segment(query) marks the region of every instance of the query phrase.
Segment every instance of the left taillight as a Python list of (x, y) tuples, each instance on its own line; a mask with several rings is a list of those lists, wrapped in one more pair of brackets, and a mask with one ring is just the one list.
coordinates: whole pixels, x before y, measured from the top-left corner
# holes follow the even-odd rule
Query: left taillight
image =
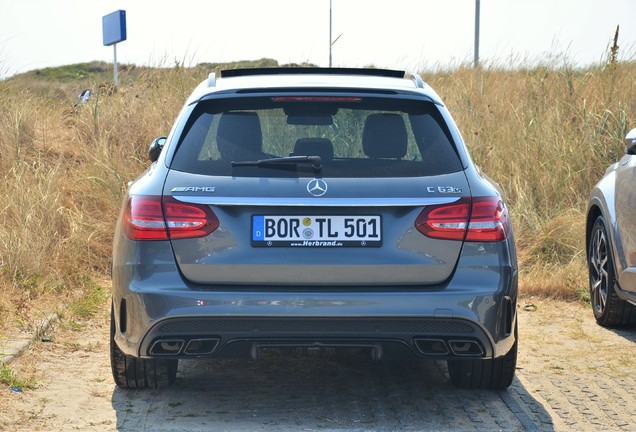
[(181, 202), (171, 197), (151, 196), (132, 196), (127, 201), (122, 220), (123, 233), (131, 240), (160, 240), (194, 238), (206, 236), (218, 228), (219, 223), (217, 218), (208, 206)]
[(419, 215), (415, 223), (417, 230), (428, 237), (449, 240), (461, 240), (473, 242), (496, 242), (506, 239), (512, 230), (506, 206), (499, 197), (475, 197), (471, 198), (462, 198), (454, 203), (427, 207)]

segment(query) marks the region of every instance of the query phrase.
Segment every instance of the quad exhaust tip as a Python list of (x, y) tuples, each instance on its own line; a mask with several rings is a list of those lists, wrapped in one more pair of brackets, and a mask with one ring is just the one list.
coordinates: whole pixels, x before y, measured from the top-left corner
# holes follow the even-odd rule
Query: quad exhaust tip
[(196, 339), (191, 339), (186, 346), (184, 352), (185, 355), (193, 355), (200, 356), (211, 355), (219, 344), (219, 339), (215, 338), (198, 338)]
[(219, 344), (219, 338), (193, 338), (188, 340), (180, 339), (159, 339), (154, 342), (151, 347), (149, 353), (154, 356), (176, 356), (180, 355), (193, 356), (204, 356), (211, 355)]
[(473, 340), (449, 340), (430, 338), (416, 338), (414, 342), (418, 350), (423, 354), (429, 356), (447, 356), (451, 355), (461, 357), (480, 357), (484, 355), (484, 351), (479, 343)]
[(418, 349), (422, 354), (429, 355), (435, 355), (444, 356), (449, 354), (450, 352), (444, 340), (440, 339), (416, 339), (415, 344)]
[(480, 345), (476, 341), (468, 340), (449, 340), (448, 344), (452, 352), (457, 356), (482, 356), (484, 353)]

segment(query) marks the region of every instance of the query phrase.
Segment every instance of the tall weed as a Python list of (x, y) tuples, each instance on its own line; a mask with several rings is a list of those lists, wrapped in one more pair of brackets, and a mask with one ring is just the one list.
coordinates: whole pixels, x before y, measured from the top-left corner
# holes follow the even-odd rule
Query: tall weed
[[(566, 64), (560, 67), (541, 67), (529, 70), (503, 71), (492, 69), (460, 69), (451, 73), (434, 75), (428, 78), (454, 114), (477, 164), (499, 183), (506, 193), (519, 243), (522, 273), (521, 281), (523, 289), (554, 292), (555, 288), (564, 293), (573, 292), (572, 285), (586, 284), (583, 223), (588, 195), (592, 187), (601, 177), (606, 167), (620, 158), (625, 148), (624, 137), (629, 129), (636, 126), (636, 63), (629, 62), (584, 70), (574, 70)], [(548, 276), (555, 271), (543, 271), (554, 265), (571, 273), (570, 279), (561, 275), (559, 280)], [(564, 240), (569, 246), (563, 248)]]

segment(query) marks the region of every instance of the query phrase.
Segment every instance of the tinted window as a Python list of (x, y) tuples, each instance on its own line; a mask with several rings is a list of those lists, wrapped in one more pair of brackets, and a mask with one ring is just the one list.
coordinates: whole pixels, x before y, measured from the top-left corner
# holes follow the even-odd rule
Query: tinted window
[(295, 96), (221, 99), (200, 102), (193, 112), (180, 140), (171, 168), (176, 170), (207, 175), (287, 177), (313, 171), (310, 164), (288, 164), (263, 167), (245, 166), (232, 166), (232, 162), (252, 161), (291, 156), (320, 156), (322, 163), (321, 174), (326, 177), (401, 177), (438, 175), (461, 170), (461, 165), (442, 117), (434, 104), (428, 102), (393, 98)]

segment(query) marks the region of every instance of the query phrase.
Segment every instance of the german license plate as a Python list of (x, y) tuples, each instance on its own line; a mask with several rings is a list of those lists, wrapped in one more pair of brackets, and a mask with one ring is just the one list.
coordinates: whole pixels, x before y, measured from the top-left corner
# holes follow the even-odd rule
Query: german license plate
[(378, 247), (382, 244), (381, 216), (377, 215), (362, 215), (350, 216), (330, 215), (326, 216), (252, 215), (252, 246), (261, 247)]

